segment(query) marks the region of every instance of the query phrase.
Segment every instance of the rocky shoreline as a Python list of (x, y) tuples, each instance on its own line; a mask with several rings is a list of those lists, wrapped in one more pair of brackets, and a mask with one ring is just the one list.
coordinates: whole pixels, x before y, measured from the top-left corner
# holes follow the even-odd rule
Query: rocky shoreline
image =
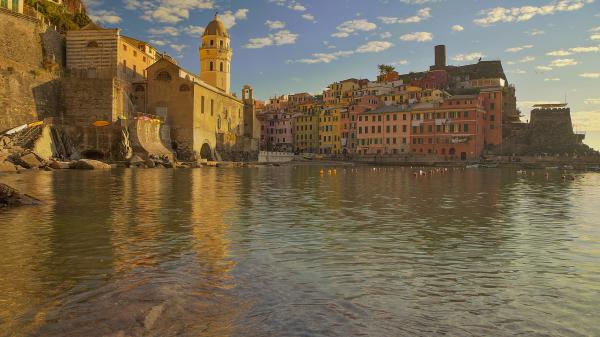
[(29, 195), (20, 193), (19, 191), (5, 184), (0, 183), (0, 209), (4, 208), (31, 205), (39, 205), (43, 203), (40, 200)]

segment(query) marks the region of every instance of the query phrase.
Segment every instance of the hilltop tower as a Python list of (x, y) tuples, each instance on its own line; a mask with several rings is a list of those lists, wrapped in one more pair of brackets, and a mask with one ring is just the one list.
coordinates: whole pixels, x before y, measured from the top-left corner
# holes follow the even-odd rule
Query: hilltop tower
[(230, 67), (232, 55), (232, 50), (230, 44), (230, 37), (222, 22), (215, 13), (214, 19), (207, 25), (202, 37), (202, 43), (199, 49), (200, 65), (200, 79), (206, 83), (224, 91), (226, 94), (230, 94)]

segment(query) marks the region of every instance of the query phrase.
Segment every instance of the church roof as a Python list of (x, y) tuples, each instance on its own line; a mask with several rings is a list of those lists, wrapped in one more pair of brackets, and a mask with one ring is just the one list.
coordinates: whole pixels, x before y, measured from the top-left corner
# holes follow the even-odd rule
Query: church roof
[(210, 35), (215, 35), (225, 37), (229, 37), (228, 31), (226, 29), (222, 22), (219, 20), (217, 15), (215, 15), (213, 20), (207, 25), (203, 34), (203, 36)]

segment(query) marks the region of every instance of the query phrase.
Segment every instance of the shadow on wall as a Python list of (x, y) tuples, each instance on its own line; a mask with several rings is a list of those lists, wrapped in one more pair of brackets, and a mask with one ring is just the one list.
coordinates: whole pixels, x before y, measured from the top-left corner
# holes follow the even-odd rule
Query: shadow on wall
[(55, 79), (32, 87), (32, 93), (35, 104), (35, 115), (37, 115), (37, 120), (43, 120), (49, 117), (58, 117), (58, 113), (60, 104), (60, 80)]

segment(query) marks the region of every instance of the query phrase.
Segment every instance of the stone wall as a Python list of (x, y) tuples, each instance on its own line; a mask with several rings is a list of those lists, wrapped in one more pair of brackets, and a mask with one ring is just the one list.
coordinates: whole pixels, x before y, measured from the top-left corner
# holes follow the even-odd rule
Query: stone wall
[(57, 115), (60, 93), (59, 76), (65, 63), (64, 38), (61, 34), (29, 17), (0, 9), (0, 132), (21, 125)]

